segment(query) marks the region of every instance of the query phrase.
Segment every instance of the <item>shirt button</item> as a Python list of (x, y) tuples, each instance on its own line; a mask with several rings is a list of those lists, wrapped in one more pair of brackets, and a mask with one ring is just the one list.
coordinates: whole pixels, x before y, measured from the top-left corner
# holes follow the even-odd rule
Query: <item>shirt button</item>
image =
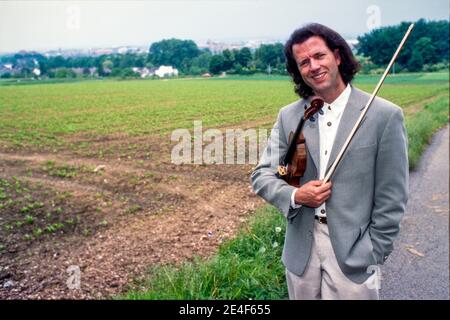
[(333, 124), (330, 122), (328, 122), (327, 125), (330, 126)]
[(323, 214), (325, 214), (326, 210), (325, 212), (325, 209), (321, 209), (320, 213), (321, 212)]
[(331, 110), (331, 106), (328, 106), (328, 110)]

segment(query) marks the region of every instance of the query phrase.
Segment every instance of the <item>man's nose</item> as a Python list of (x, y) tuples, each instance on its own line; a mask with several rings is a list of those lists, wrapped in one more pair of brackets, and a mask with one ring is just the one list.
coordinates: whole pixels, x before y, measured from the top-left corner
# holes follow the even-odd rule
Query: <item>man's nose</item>
[(311, 59), (310, 63), (310, 67), (311, 71), (314, 71), (320, 68), (320, 65), (316, 59)]

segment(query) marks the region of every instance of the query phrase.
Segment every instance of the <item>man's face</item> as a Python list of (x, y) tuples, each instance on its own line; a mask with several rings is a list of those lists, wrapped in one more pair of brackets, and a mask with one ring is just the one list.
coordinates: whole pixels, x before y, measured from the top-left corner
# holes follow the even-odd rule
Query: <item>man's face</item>
[(302, 43), (292, 45), (294, 59), (296, 60), (299, 71), (306, 84), (310, 86), (317, 95), (321, 96), (326, 100), (328, 98), (333, 100), (338, 97), (340, 93), (346, 88), (338, 69), (341, 62), (338, 50), (332, 52), (321, 37), (315, 36), (312, 36)]

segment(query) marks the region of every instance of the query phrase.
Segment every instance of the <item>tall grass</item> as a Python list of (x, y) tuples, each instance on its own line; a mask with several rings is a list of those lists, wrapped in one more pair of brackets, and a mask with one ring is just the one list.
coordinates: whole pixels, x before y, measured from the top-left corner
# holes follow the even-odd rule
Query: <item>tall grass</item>
[(415, 168), (425, 147), (429, 143), (434, 132), (448, 122), (449, 118), (449, 96), (444, 96), (424, 106), (423, 111), (415, 113), (411, 116), (406, 118), (406, 126), (408, 134), (409, 145), (408, 156), (410, 169)]
[(282, 299), (288, 296), (285, 281), (284, 268), (280, 262), (281, 251), (284, 241), (285, 220), (277, 210), (272, 207), (266, 207), (258, 210), (250, 220), (247, 227), (241, 230), (236, 238), (221, 245), (216, 255), (209, 260), (202, 260), (198, 258), (193, 262), (187, 262), (178, 267), (172, 265), (166, 266), (157, 266), (150, 270), (150, 279), (142, 285), (145, 290), (131, 291), (122, 298), (129, 299), (262, 299)]

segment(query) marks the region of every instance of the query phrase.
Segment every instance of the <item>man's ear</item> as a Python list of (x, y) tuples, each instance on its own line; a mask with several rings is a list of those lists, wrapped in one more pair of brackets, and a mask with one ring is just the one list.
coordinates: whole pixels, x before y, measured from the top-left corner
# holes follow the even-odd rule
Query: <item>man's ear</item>
[(333, 53), (335, 57), (338, 67), (339, 66), (341, 62), (341, 59), (339, 49), (335, 49)]

